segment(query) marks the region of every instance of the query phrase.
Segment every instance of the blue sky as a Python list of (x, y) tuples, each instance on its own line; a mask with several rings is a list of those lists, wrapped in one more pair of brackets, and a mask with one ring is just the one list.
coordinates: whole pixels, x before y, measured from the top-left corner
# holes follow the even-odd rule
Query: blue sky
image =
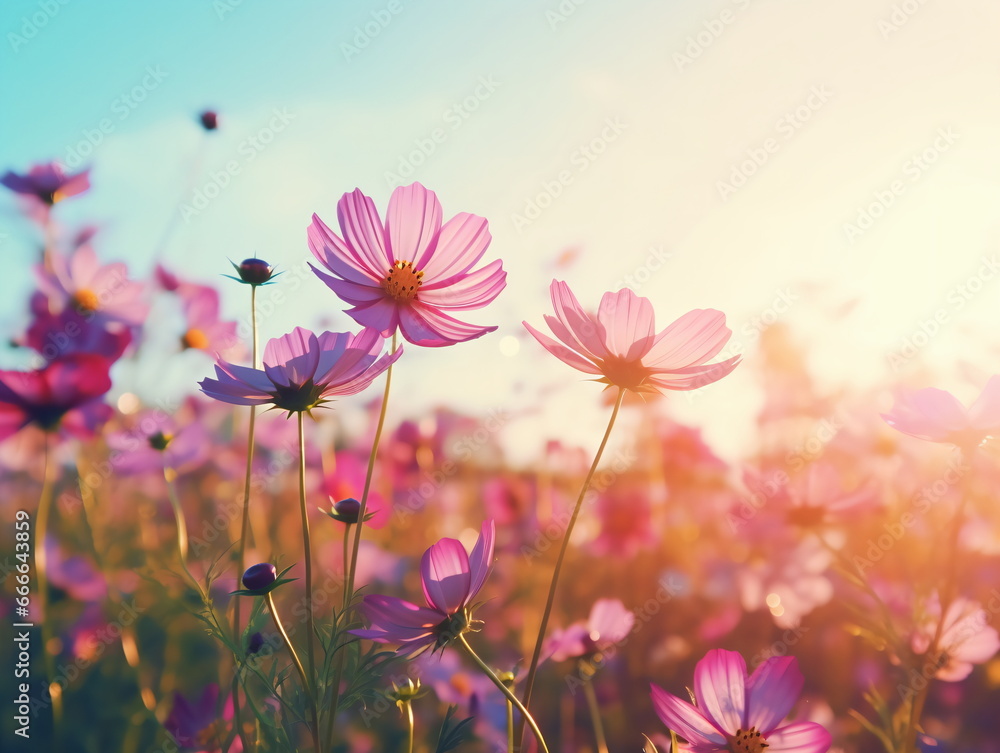
[[(593, 388), (523, 338), (520, 320), (539, 321), (548, 308), (546, 285), (557, 274), (595, 306), (602, 292), (630, 280), (655, 303), (661, 326), (693, 307), (726, 310), (748, 365), (696, 401), (674, 400), (675, 410), (722, 438), (721, 419), (749, 427), (755, 404), (753, 351), (760, 321), (783, 320), (810, 349), (810, 366), (827, 385), (939, 381), (962, 392), (996, 370), (997, 347), (986, 340), (1000, 309), (991, 276), (958, 305), (955, 290), (975, 279), (997, 244), (1000, 109), (991, 94), (1000, 57), (991, 37), (999, 11), (974, 0), (942, 4), (849, 0), (835, 4), (797, 0), (427, 3), (404, 0), (349, 3), (293, 2), (18, 2), (4, 3), (0, 88), (4, 109), (0, 164), (18, 170), (52, 158), (67, 161), (106, 126), (91, 156), (93, 190), (56, 208), (67, 233), (85, 221), (101, 225), (95, 245), (101, 258), (126, 260), (136, 275), (145, 275), (158, 258), (188, 278), (217, 279), (231, 259), (257, 254), (296, 274), (308, 256), (304, 230), (313, 211), (332, 222), (338, 196), (358, 186), (384, 207), (396, 179), (419, 180), (439, 193), (446, 216), (465, 210), (488, 217), (494, 237), (491, 253), (504, 258), (510, 285), (494, 305), (468, 319), (501, 325), (499, 333), (462, 348), (414, 354), (400, 382), (414, 411), (446, 398), (473, 409), (546, 403), (525, 423), (524, 436), (566, 431), (566, 415), (588, 432), (603, 420)], [(38, 236), (10, 195), (0, 197), (0, 247), (12, 268), (0, 281), (0, 323), (12, 332), (21, 326)], [(324, 286), (304, 277), (301, 296), (275, 306), (264, 335), (279, 335), (296, 325), (352, 326)], [(893, 365), (892, 357), (942, 308), (948, 322), (916, 358)], [(208, 365), (180, 359), (165, 372), (171, 385), (186, 384)], [(221, 130), (203, 135), (194, 118), (206, 106), (220, 111)], [(245, 291), (222, 285), (227, 314), (241, 315)], [(142, 391), (146, 373), (139, 369), (121, 376), (122, 388)], [(218, 195), (192, 214), (198, 192)]]

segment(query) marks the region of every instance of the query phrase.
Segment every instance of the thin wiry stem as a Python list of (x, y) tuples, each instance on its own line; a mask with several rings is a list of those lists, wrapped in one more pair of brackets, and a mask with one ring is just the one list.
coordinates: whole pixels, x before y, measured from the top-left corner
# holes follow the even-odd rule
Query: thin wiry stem
[(41, 627), (43, 656), (53, 712), (53, 737), (57, 745), (60, 738), (62, 714), (62, 687), (55, 679), (55, 657), (50, 649), (52, 617), (47, 613), (48, 597), (47, 562), (45, 543), (54, 496), (55, 471), (56, 467), (51, 455), (51, 436), (46, 432), (43, 465), (43, 482), (39, 500), (35, 532), (35, 563), (42, 623)]
[[(240, 540), (238, 550), (238, 562), (237, 579), (241, 578), (246, 568), (246, 546), (249, 535), (249, 510), (253, 460), (255, 448), (255, 432), (256, 406), (250, 406), (247, 452)], [(234, 718), (244, 749), (249, 752), (251, 750), (242, 724), (241, 707), (239, 696), (238, 672), (233, 679), (233, 696)], [(252, 356), (254, 369), (258, 367), (258, 339), (256, 309), (256, 285), (251, 285)], [(234, 642), (243, 649), (242, 638), (241, 599), (235, 599), (233, 627)]]
[[(391, 363), (386, 372), (386, 380), (379, 417), (367, 468), (366, 477), (359, 509), (357, 526), (354, 537), (350, 568), (345, 593), (345, 601), (344, 606), (345, 612), (349, 609), (354, 590), (358, 554), (362, 531), (378, 448), (386, 417), (393, 367)], [(395, 353), (397, 346), (397, 334), (393, 334), (391, 353)]]
[(603, 437), (576, 501), (572, 515), (563, 536), (561, 547), (555, 565), (544, 610), (535, 643), (531, 661), (525, 683), (524, 705), (529, 706), (542, 647), (554, 601), (558, 580), (574, 527), (584, 499), (608, 441), (625, 395), (625, 389), (620, 387), (613, 410)]
[(311, 731), (316, 752), (320, 753), (321, 749), (319, 738), (319, 728), (317, 706), (314, 695), (303, 664), (294, 647), (284, 627), (274, 602), (272, 594), (268, 592), (265, 596), (266, 600), (276, 626), (286, 645), (298, 672), (305, 692), (308, 697), (312, 722)]
[(597, 753), (608, 753), (608, 749), (599, 707), (590, 676), (584, 676), (583, 681), (583, 688), (589, 711), (592, 723), (594, 734)]
[(549, 753), (547, 745), (537, 724), (534, 719), (525, 707), (512, 691), (506, 686), (475, 652), (463, 634), (459, 634), (457, 639), (470, 657), (477, 665), (501, 691), (509, 702), (515, 705), (521, 713), (524, 720), (532, 730), (541, 749), (542, 753)]

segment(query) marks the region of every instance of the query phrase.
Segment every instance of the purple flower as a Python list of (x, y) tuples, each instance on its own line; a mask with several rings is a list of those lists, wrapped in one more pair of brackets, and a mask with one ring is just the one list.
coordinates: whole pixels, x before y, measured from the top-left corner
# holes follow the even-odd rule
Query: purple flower
[(237, 322), (221, 320), (219, 294), (215, 289), (209, 286), (196, 285), (191, 287), (182, 297), (186, 328), (181, 338), (181, 344), (184, 349), (196, 349), (214, 353), (225, 353), (234, 349), (240, 344), (237, 334)]
[(421, 607), (405, 600), (389, 596), (369, 595), (364, 598), (361, 611), (370, 624), (370, 628), (350, 631), (354, 634), (381, 643), (400, 644), (400, 654), (417, 654), (433, 646), (435, 650), (444, 648), (451, 640), (471, 627), (470, 604), (485, 582), (493, 559), (495, 531), (494, 522), (490, 519), (483, 523), (479, 537), (470, 556), (458, 540), (445, 537), (425, 551), (421, 561), (421, 580), (427, 607)]
[(74, 308), (66, 307), (57, 313), (50, 312), (49, 299), (40, 291), (31, 296), (30, 307), (33, 318), (20, 344), (33, 349), (48, 361), (73, 353), (88, 353), (100, 355), (112, 362), (118, 360), (133, 340), (131, 329), (114, 324), (107, 326), (93, 317), (82, 314)]
[(452, 318), (446, 311), (474, 310), (489, 304), (505, 287), (506, 274), (499, 259), (474, 272), (470, 271), (483, 256), (491, 240), (486, 219), (462, 212), (442, 225), (442, 209), (435, 193), (416, 183), (393, 191), (384, 226), (373, 201), (358, 189), (343, 196), (338, 204), (338, 216), (342, 237), (337, 235), (315, 214), (308, 230), (308, 242), (313, 255), (331, 275), (312, 267), (315, 274), (352, 308), (346, 310), (360, 325), (380, 330), (386, 338), (398, 329), (408, 342), (427, 347), (441, 347), (472, 340), (497, 328), (475, 326)]
[(32, 166), (27, 174), (22, 175), (9, 171), (0, 178), (0, 184), (17, 193), (34, 197), (46, 205), (51, 206), (63, 199), (82, 193), (90, 187), (88, 170), (68, 176), (57, 162)]
[(277, 571), (275, 565), (268, 563), (258, 563), (248, 568), (244, 573), (242, 577), (242, 582), (245, 589), (252, 590), (258, 590), (266, 588), (275, 582), (277, 578)]
[(794, 722), (780, 726), (800, 694), (804, 682), (795, 657), (774, 657), (763, 662), (748, 678), (745, 660), (736, 652), (718, 649), (710, 651), (695, 667), (694, 690), (697, 707), (653, 685), (651, 691), (654, 708), (665, 725), (687, 741), (691, 753), (709, 753), (715, 751), (751, 753), (823, 753), (828, 750), (832, 737), (821, 725), (811, 722)]
[(217, 378), (205, 378), (199, 385), (204, 393), (223, 402), (239, 405), (260, 405), (271, 403), (277, 408), (291, 412), (308, 411), (326, 402), (333, 396), (356, 394), (364, 389), (402, 354), (402, 347), (391, 354), (379, 357), (384, 342), (376, 330), (366, 329), (357, 334), (326, 332), (318, 336), (302, 328), (297, 328), (288, 334), (271, 340), (266, 345), (263, 358), (263, 370), (234, 365), (220, 360), (215, 367)]
[(123, 476), (136, 475), (152, 471), (162, 472), (167, 467), (180, 474), (195, 469), (209, 457), (211, 442), (208, 432), (201, 422), (196, 420), (179, 427), (176, 421), (159, 411), (146, 411), (136, 419), (136, 426), (132, 430), (110, 433), (106, 438), (107, 444), (114, 452), (111, 461), (115, 472)]
[(111, 381), (108, 373), (111, 363), (106, 359), (97, 355), (78, 353), (53, 361), (40, 369), (28, 372), (0, 371), (0, 442), (31, 423), (48, 432), (61, 431), (76, 436), (91, 436), (99, 425), (110, 417), (112, 409), (101, 401), (101, 397), (111, 388)]
[(599, 599), (593, 604), (587, 622), (580, 621), (561, 631), (554, 632), (547, 645), (547, 652), (554, 661), (562, 661), (569, 658), (580, 657), (600, 652), (624, 640), (633, 627), (635, 616), (619, 599)]
[(70, 307), (91, 321), (95, 322), (133, 326), (142, 325), (150, 307), (143, 296), (143, 284), (128, 280), (126, 265), (121, 262), (101, 265), (91, 246), (81, 246), (70, 258), (54, 252), (50, 256), (51, 269), (39, 265), (37, 269), (39, 288), (60, 311)]

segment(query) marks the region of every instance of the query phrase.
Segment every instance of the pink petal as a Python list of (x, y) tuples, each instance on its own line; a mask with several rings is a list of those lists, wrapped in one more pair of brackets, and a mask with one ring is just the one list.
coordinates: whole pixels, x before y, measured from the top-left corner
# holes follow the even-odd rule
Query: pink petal
[(951, 432), (960, 431), (968, 425), (964, 408), (954, 396), (945, 391), (933, 388), (927, 388), (914, 392), (903, 392), (898, 395), (893, 410), (881, 416), (889, 425), (906, 434), (919, 438), (932, 441), (946, 441)]
[(626, 637), (633, 627), (636, 615), (625, 607), (619, 599), (599, 599), (594, 604), (589, 614), (588, 625), (590, 632), (598, 635), (601, 644), (616, 643)]
[(266, 346), (263, 360), (265, 373), (276, 384), (285, 386), (294, 385), (302, 385), (314, 377), (319, 361), (319, 346), (315, 333), (297, 326), (292, 332), (269, 341)]
[(392, 265), (394, 261), (390, 256), (386, 247), (383, 225), (373, 201), (362, 193), (359, 188), (353, 192), (344, 194), (338, 205), (338, 217), (344, 238), (349, 246), (365, 260), (369, 269), (387, 271)]
[(968, 420), (972, 427), (989, 431), (1000, 429), (1000, 375), (992, 376), (979, 397), (968, 410)]
[(483, 586), (491, 568), (494, 554), (495, 530), (495, 522), (491, 519), (487, 519), (482, 525), (480, 534), (469, 558), (471, 581), (467, 601), (471, 601)]
[(425, 597), (430, 605), (448, 615), (456, 613), (465, 605), (469, 595), (471, 581), (469, 557), (460, 541), (445, 537), (425, 551), (421, 561), (421, 579)]
[(363, 327), (376, 329), (385, 337), (391, 336), (400, 324), (400, 307), (392, 298), (384, 297), (369, 303), (359, 305), (345, 311)]
[(651, 683), (651, 693), (654, 709), (662, 722), (671, 730), (693, 745), (715, 745), (723, 748), (726, 744), (725, 738), (721, 731), (695, 707)]
[(654, 335), (654, 314), (651, 302), (645, 298), (641, 298), (628, 288), (624, 288), (616, 293), (608, 292), (602, 298), (598, 313), (598, 319), (604, 327), (607, 333), (606, 342), (608, 350), (614, 354), (630, 360), (641, 358), (649, 348), (652, 343)]
[[(550, 287), (550, 294), (556, 316), (561, 323), (581, 345), (584, 352), (590, 353), (603, 360), (610, 354), (607, 347), (607, 333), (603, 324), (586, 312), (582, 307), (566, 283), (554, 280)], [(553, 327), (553, 332), (562, 339), (559, 332)]]
[(747, 725), (753, 727), (765, 734), (769, 733), (789, 714), (803, 687), (804, 679), (799, 669), (797, 660), (792, 657), (772, 657), (757, 667), (747, 682), (746, 691), (746, 705)]
[(398, 260), (412, 261), (418, 270), (423, 268), (418, 263), (435, 251), (434, 241), (441, 228), (442, 218), (442, 209), (435, 193), (427, 189), (419, 183), (414, 183), (408, 186), (401, 186), (395, 189), (389, 201), (386, 220), (386, 234), (389, 240), (390, 256)]
[(94, 277), (100, 269), (100, 263), (97, 258), (96, 253), (91, 246), (82, 246), (70, 257), (68, 268), (69, 276), (76, 288), (86, 288), (91, 286)]
[(430, 306), (425, 306), (419, 300), (398, 309), (400, 329), (404, 338), (414, 344), (426, 347), (442, 347), (475, 339), (496, 330), (497, 326), (481, 327), (459, 321)]
[(767, 737), (768, 753), (824, 753), (829, 749), (832, 739), (830, 733), (818, 724), (811, 722), (795, 722), (772, 732)]
[(594, 364), (568, 348), (558, 343), (535, 329), (526, 322), (522, 322), (523, 325), (542, 346), (552, 354), (572, 367), (589, 374), (598, 375), (602, 373)]
[(419, 606), (405, 600), (394, 597), (378, 595), (368, 595), (364, 597), (362, 610), (367, 618), (371, 621), (385, 626), (390, 625), (400, 630), (400, 634), (405, 636), (405, 631), (411, 631), (418, 634), (422, 631), (434, 628), (442, 621), (443, 615), (437, 611)]
[(326, 225), (315, 213), (307, 230), (307, 238), (310, 249), (316, 259), (334, 274), (354, 283), (367, 284), (380, 281), (389, 267), (373, 267), (367, 259), (349, 246)]
[(448, 283), (437, 283), (433, 286), (423, 285), (418, 294), (418, 299), (425, 304), (449, 309), (464, 310), (481, 308), (493, 301), (506, 285), (506, 273), (502, 269), (502, 260), (497, 260), (479, 270), (460, 277), (454, 278)]
[(748, 676), (745, 661), (739, 653), (715, 648), (696, 664), (694, 676), (694, 691), (700, 710), (722, 730), (733, 733), (740, 728), (746, 728), (746, 694), (745, 683)]
[(415, 267), (424, 272), (424, 284), (428, 285), (440, 282), (447, 282), (471, 269), (485, 253), (492, 239), (486, 219), (472, 214), (460, 213), (451, 219), (442, 226), (432, 253), (426, 254), (415, 262)]
[(718, 381), (733, 371), (741, 363), (742, 356), (734, 356), (726, 360), (714, 364), (688, 367), (660, 373), (656, 372), (645, 381), (649, 384), (663, 389), (684, 391), (698, 389)]
[(725, 315), (721, 312), (711, 309), (696, 309), (685, 314), (671, 324), (658, 335), (643, 362), (648, 366), (672, 370), (704, 363), (719, 353), (731, 336), (731, 331), (725, 324)]
[(321, 280), (340, 298), (347, 303), (354, 306), (366, 304), (386, 297), (386, 293), (379, 285), (358, 283), (332, 276), (320, 271), (310, 263), (309, 265), (315, 275)]

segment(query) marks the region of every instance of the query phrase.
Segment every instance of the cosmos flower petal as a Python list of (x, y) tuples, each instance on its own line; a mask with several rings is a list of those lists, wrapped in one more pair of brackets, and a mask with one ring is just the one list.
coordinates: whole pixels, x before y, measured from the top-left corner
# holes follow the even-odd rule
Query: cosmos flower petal
[(421, 578), (424, 594), (429, 604), (448, 615), (458, 612), (466, 603), (469, 596), (471, 581), (469, 557), (463, 545), (457, 539), (443, 538), (424, 552), (421, 562)]
[(971, 427), (990, 433), (1000, 430), (1000, 375), (994, 375), (987, 383), (981, 394), (968, 410), (968, 419)]
[(424, 272), (424, 285), (445, 284), (463, 275), (480, 260), (488, 248), (492, 239), (486, 218), (468, 213), (459, 213), (449, 220), (441, 227), (433, 254), (424, 256), (415, 263), (416, 268)]
[(721, 731), (695, 707), (660, 688), (656, 684), (651, 684), (651, 693), (654, 709), (660, 719), (668, 728), (693, 745), (715, 745), (721, 750), (726, 746), (725, 738)]
[(638, 297), (630, 288), (624, 288), (620, 291), (604, 293), (597, 316), (607, 333), (607, 350), (614, 355), (631, 360), (640, 358), (645, 355), (652, 343), (655, 331), (653, 306), (648, 299)]
[(696, 666), (694, 676), (694, 691), (699, 709), (721, 729), (731, 733), (740, 728), (746, 728), (746, 689), (747, 669), (744, 659), (739, 653), (720, 649), (710, 651)]
[(881, 416), (889, 425), (901, 432), (917, 438), (933, 441), (947, 441), (950, 435), (966, 427), (966, 415), (962, 405), (955, 397), (946, 391), (934, 388), (927, 388), (916, 391), (902, 391), (897, 394), (895, 403), (891, 411)]
[(495, 522), (491, 519), (487, 519), (482, 525), (480, 534), (469, 558), (471, 581), (466, 602), (471, 601), (483, 586), (491, 568), (494, 554), (495, 532)]
[(699, 389), (715, 382), (730, 374), (742, 362), (742, 356), (738, 355), (714, 364), (689, 367), (668, 372), (656, 372), (646, 381), (663, 389), (674, 390), (688, 390)]
[(626, 609), (623, 603), (617, 599), (598, 599), (591, 608), (588, 620), (589, 631), (598, 635), (599, 646), (619, 642), (628, 635), (634, 625), (635, 615), (631, 610)]
[(793, 657), (771, 657), (755, 669), (746, 684), (746, 724), (764, 733), (770, 732), (789, 714), (803, 687), (804, 679), (799, 669), (797, 660)]
[(541, 333), (526, 322), (522, 322), (523, 325), (536, 340), (547, 350), (552, 354), (569, 365), (585, 373), (597, 375), (601, 374), (600, 369), (595, 365), (581, 356), (576, 352)]
[(417, 182), (410, 185), (397, 187), (391, 195), (387, 211), (385, 229), (389, 244), (391, 261), (402, 260), (411, 261), (417, 269), (422, 269), (422, 263), (435, 251), (435, 242), (442, 225), (442, 209), (436, 194)]
[(702, 364), (719, 353), (731, 336), (731, 331), (725, 324), (725, 313), (711, 309), (695, 309), (685, 314), (671, 324), (657, 336), (652, 346), (646, 355), (645, 362), (651, 367), (673, 369)]
[(399, 320), (401, 332), (406, 339), (414, 344), (426, 347), (440, 347), (475, 339), (496, 330), (496, 326), (481, 327), (459, 321), (432, 307), (423, 305), (418, 301), (414, 301), (410, 305), (399, 309)]
[(363, 285), (373, 285), (377, 289), (385, 269), (381, 266), (373, 267), (368, 258), (357, 253), (324, 223), (317, 215), (313, 214), (312, 221), (307, 230), (307, 240), (311, 251), (316, 259), (334, 274), (350, 282)]
[(338, 204), (338, 218), (345, 242), (363, 258), (368, 268), (374, 271), (386, 271), (395, 263), (388, 251), (382, 223), (373, 201), (362, 193), (359, 188), (352, 192), (345, 193)]
[(780, 728), (767, 735), (768, 753), (824, 753), (829, 749), (832, 739), (830, 733), (820, 725), (812, 722), (795, 722)]
[(380, 286), (371, 284), (364, 284), (342, 279), (325, 273), (318, 269), (310, 263), (309, 265), (315, 275), (340, 298), (351, 305), (363, 305), (384, 298), (384, 292)]
[(592, 353), (597, 358), (606, 358), (609, 353), (607, 346), (607, 334), (603, 325), (598, 321), (587, 314), (566, 283), (554, 280), (550, 287), (550, 294), (556, 316), (588, 353)]
[(506, 286), (506, 272), (502, 271), (502, 260), (497, 260), (484, 267), (448, 284), (440, 283), (434, 286), (425, 285), (421, 288), (419, 299), (423, 304), (446, 309), (465, 310), (481, 308), (493, 301)]
[(346, 311), (356, 321), (364, 327), (379, 330), (383, 337), (389, 337), (400, 325), (400, 309), (391, 298), (382, 297), (372, 302), (358, 305)]
[(438, 625), (444, 617), (440, 612), (417, 605), (405, 600), (390, 596), (376, 595), (368, 595), (364, 597), (361, 610), (370, 622), (384, 627), (388, 626), (398, 628), (402, 637), (413, 637), (404, 632), (418, 633), (423, 630), (431, 629)]

